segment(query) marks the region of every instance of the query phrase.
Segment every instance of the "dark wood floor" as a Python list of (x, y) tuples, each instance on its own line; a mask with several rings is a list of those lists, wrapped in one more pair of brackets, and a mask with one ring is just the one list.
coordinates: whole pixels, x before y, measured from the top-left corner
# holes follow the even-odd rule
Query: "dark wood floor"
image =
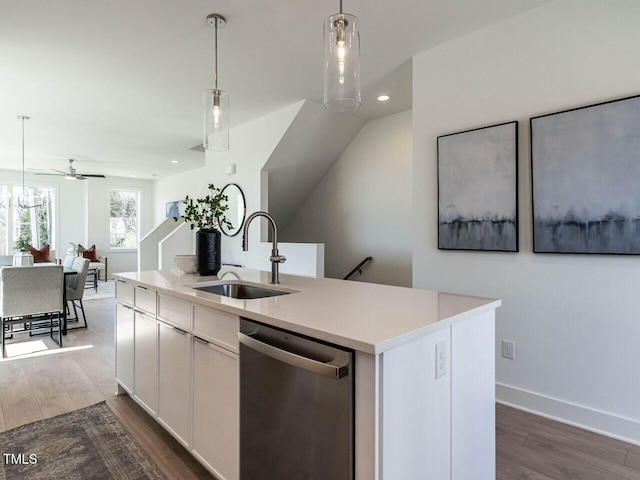
[[(104, 400), (142, 447), (169, 479), (200, 479), (213, 478), (193, 457), (127, 396), (115, 397), (113, 333), (114, 299), (85, 300), (89, 329), (70, 332), (64, 340), (64, 349), (60, 350), (45, 336), (18, 343), (9, 350), (10, 359), (0, 360), (0, 432), (28, 423), (85, 407)], [(640, 447), (635, 446), (504, 406), (497, 405), (497, 480), (574, 480), (640, 480)], [(43, 352), (11, 357), (18, 349), (37, 347), (49, 349)]]
[[(0, 361), (0, 432), (28, 423), (75, 410), (106, 400), (108, 405), (141, 446), (169, 479), (181, 480), (214, 478), (179, 444), (128, 396), (115, 397), (113, 324), (114, 316), (114, 298), (97, 300), (88, 300), (84, 302), (89, 328), (70, 332), (63, 340), (62, 351), (45, 335), (9, 346), (9, 358)], [(43, 343), (49, 348), (44, 352), (12, 357), (18, 349), (43, 347)]]
[(640, 480), (640, 447), (501, 405), (496, 406), (497, 480), (550, 480), (581, 479), (590, 480)]

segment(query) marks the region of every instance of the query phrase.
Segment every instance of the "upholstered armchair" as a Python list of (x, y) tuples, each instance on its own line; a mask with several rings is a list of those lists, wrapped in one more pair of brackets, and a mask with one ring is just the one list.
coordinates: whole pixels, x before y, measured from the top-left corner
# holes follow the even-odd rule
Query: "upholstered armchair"
[(100, 272), (104, 272), (104, 281), (107, 281), (108, 269), (108, 260), (106, 256), (98, 256), (95, 244), (90, 247), (86, 249), (82, 252), (82, 257), (86, 258), (90, 260), (89, 269), (90, 272), (95, 272), (94, 281), (94, 286), (99, 276)]
[(56, 258), (56, 254), (55, 250), (52, 250), (48, 244), (41, 248), (42, 249), (37, 249), (29, 245), (29, 252), (33, 255), (34, 259), (34, 263), (57, 263)]

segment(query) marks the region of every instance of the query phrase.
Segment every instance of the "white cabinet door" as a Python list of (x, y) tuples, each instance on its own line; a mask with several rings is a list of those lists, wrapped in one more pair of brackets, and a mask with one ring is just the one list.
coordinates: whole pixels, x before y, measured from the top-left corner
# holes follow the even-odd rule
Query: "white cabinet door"
[(203, 460), (216, 475), (223, 480), (239, 480), (239, 366), (238, 355), (193, 337), (193, 416), (194, 420), (192, 448), (195, 454)]
[(159, 343), (159, 370), (158, 374), (159, 382), (159, 394), (158, 417), (178, 438), (185, 446), (189, 446), (191, 442), (191, 347), (190, 334), (182, 330), (158, 321)]
[(116, 361), (115, 372), (117, 381), (130, 392), (134, 392), (134, 312), (132, 308), (119, 303), (116, 306)]
[(136, 311), (134, 316), (135, 320), (135, 335), (134, 339), (135, 349), (135, 365), (134, 394), (138, 399), (154, 416), (157, 412), (158, 400), (157, 359), (157, 321), (153, 318), (140, 312)]
[(192, 306), (190, 302), (186, 301), (162, 294), (158, 294), (158, 310), (157, 317), (158, 319), (167, 323), (172, 324), (184, 330), (191, 330), (191, 314)]
[(117, 280), (115, 283), (115, 296), (118, 302), (125, 303), (129, 305), (134, 305), (134, 286), (121, 280)]

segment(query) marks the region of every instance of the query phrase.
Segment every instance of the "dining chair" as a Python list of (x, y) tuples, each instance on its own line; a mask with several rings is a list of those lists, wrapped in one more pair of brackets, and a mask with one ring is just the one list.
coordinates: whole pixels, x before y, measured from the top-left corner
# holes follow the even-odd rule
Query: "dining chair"
[(71, 318), (67, 318), (67, 323), (79, 322), (78, 310), (77, 308), (79, 307), (83, 317), (84, 325), (71, 328), (67, 327), (67, 331), (82, 328), (87, 328), (87, 322), (82, 300), (84, 292), (84, 289), (90, 263), (89, 259), (81, 257), (75, 257), (71, 268), (78, 273), (69, 277), (67, 281), (66, 290), (66, 300), (73, 308), (75, 317)]
[(63, 263), (63, 267), (65, 268), (69, 268), (69, 269), (73, 267), (73, 263), (76, 258), (78, 258), (77, 256), (67, 255), (64, 260)]
[(7, 333), (11, 334), (14, 325), (38, 322), (38, 324), (48, 321), (48, 327), (51, 338), (55, 341), (53, 334), (53, 329), (57, 324), (58, 330), (58, 345), (62, 347), (62, 332), (63, 292), (63, 267), (58, 265), (37, 267), (5, 267), (0, 270), (0, 313), (2, 336), (1, 348), (3, 359), (6, 355), (6, 347)]

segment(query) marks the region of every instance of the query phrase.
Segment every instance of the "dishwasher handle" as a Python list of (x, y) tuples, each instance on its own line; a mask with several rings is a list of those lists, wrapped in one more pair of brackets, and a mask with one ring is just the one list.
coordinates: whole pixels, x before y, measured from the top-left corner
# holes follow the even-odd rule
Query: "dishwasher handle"
[(238, 335), (239, 342), (252, 349), (258, 352), (274, 359), (302, 369), (334, 379), (340, 379), (344, 377), (348, 374), (348, 363), (340, 365), (334, 365), (319, 361), (278, 348), (243, 333), (239, 332)]

